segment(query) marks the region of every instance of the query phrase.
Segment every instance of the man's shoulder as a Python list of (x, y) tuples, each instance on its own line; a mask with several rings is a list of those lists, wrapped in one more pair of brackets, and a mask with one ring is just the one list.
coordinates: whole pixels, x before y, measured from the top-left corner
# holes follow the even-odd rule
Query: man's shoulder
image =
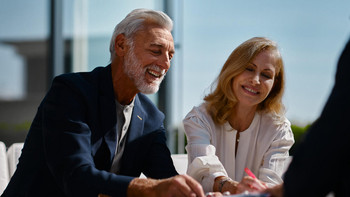
[(146, 114), (148, 114), (148, 117), (152, 119), (164, 119), (164, 115), (151, 100), (149, 97), (141, 93), (138, 93), (137, 96), (137, 100), (135, 103), (136, 106), (141, 108), (142, 111)]
[(108, 71), (107, 67), (99, 67), (89, 72), (84, 72), (68, 73), (60, 75), (54, 78), (50, 88), (45, 98), (50, 98), (55, 99), (56, 97), (60, 97), (69, 95), (69, 97), (75, 97), (80, 99), (85, 98), (88, 100), (93, 100), (98, 98), (98, 95), (113, 96), (113, 86), (111, 81), (111, 77)]
[(141, 93), (139, 93), (138, 92), (137, 97), (142, 107), (145, 108), (145, 111), (157, 111), (161, 113), (161, 112), (152, 101), (149, 97)]
[(113, 85), (107, 83), (111, 83), (111, 76), (108, 75), (108, 66), (106, 67), (97, 67), (93, 70), (88, 72), (81, 72), (67, 73), (59, 75), (54, 78), (52, 83), (52, 87), (67, 87), (73, 90), (74, 91), (81, 91), (85, 92), (87, 91), (96, 90), (99, 88), (106, 88)]
[(96, 81), (96, 79), (100, 78), (100, 75), (108, 71), (108, 67), (97, 67), (91, 71), (87, 72), (78, 72), (68, 73), (62, 74), (54, 78), (54, 82), (56, 81), (60, 81), (78, 83), (92, 83)]

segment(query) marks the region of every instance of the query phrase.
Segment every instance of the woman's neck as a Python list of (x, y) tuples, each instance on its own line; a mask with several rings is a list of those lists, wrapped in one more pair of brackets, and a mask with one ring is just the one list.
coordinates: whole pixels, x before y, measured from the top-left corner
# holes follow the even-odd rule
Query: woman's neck
[(239, 105), (235, 105), (237, 106), (233, 109), (233, 113), (230, 116), (228, 121), (232, 127), (233, 128), (239, 132), (246, 131), (244, 130), (248, 129), (254, 118), (256, 110), (256, 107), (248, 107), (250, 108), (244, 107), (240, 107)]

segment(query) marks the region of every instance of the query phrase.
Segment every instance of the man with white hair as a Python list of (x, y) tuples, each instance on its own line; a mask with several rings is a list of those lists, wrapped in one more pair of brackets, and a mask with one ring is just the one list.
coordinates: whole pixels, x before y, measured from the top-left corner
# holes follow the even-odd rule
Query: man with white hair
[[(158, 91), (159, 86), (170, 66), (170, 62), (174, 54), (174, 42), (171, 34), (172, 22), (170, 18), (162, 12), (144, 9), (136, 9), (129, 14), (115, 28), (110, 44), (111, 64), (105, 67), (98, 67), (90, 72), (64, 74), (55, 78), (49, 91), (40, 105), (25, 142), (17, 169), (8, 186), (2, 196), (96, 196), (100, 195), (121, 196), (204, 196), (202, 188), (195, 180), (186, 175), (177, 175), (166, 144), (165, 130), (163, 124), (164, 116), (144, 94), (151, 94)], [(141, 172), (147, 175), (147, 179), (135, 178), (140, 176)]]

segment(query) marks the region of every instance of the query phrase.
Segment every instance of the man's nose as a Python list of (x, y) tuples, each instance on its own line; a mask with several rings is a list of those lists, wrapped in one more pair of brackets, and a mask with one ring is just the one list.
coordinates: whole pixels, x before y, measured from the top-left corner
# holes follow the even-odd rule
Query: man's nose
[(165, 54), (161, 56), (160, 56), (158, 61), (158, 65), (167, 71), (170, 67), (170, 59), (169, 55)]

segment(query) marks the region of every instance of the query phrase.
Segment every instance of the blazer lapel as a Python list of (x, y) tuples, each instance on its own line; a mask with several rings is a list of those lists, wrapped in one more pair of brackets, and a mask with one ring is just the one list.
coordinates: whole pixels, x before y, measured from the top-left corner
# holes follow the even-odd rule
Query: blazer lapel
[(144, 123), (144, 122), (147, 118), (147, 114), (144, 111), (141, 105), (138, 95), (136, 95), (135, 100), (134, 107), (130, 124), (130, 128), (128, 132), (128, 143), (133, 141), (139, 137), (143, 135)]

